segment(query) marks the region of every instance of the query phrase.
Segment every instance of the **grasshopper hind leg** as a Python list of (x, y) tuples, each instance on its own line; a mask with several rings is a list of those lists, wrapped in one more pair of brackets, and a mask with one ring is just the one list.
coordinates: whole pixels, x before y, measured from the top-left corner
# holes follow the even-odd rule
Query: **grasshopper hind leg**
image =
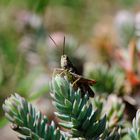
[(74, 81), (72, 85), (74, 88), (79, 87), (80, 88), (83, 95), (82, 95), (83, 97), (86, 93), (87, 94), (91, 97), (94, 97), (94, 92), (89, 85), (80, 83), (79, 82), (81, 78), (80, 76), (79, 78)]
[(79, 78), (75, 80), (72, 84), (73, 87), (76, 85), (81, 78), (79, 76)]

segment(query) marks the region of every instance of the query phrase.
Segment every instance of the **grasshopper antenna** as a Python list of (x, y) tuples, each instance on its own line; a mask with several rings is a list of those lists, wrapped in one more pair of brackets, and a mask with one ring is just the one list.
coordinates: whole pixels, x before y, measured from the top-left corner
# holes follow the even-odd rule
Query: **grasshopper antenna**
[[(54, 40), (51, 36), (52, 35), (48, 34), (49, 37), (52, 41), (57, 48), (58, 46)], [(65, 45), (65, 35), (64, 38), (62, 51), (63, 56), (64, 55)]]
[(56, 47), (58, 47), (56, 43), (53, 38), (52, 38), (50, 34), (48, 34), (49, 37), (52, 41)]
[(64, 56), (65, 46), (65, 35), (64, 37), (63, 44), (62, 53)]

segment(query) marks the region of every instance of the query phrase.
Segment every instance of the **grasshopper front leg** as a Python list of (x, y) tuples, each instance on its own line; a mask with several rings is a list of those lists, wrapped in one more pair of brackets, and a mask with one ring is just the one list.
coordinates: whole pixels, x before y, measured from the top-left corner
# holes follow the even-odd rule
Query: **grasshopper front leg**
[(57, 75), (58, 73), (61, 77), (67, 70), (59, 68), (55, 68), (54, 72), (53, 73), (53, 77)]

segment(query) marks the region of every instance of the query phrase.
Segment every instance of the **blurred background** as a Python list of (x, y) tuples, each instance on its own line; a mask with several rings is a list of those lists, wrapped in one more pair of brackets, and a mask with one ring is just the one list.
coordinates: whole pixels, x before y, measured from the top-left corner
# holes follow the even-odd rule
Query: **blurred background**
[[(60, 67), (60, 59), (62, 52), (63, 41), (64, 35), (66, 38), (66, 44), (65, 53), (68, 55), (79, 71), (79, 73), (90, 79), (94, 79), (98, 82), (93, 88), (98, 98), (103, 97), (105, 101), (104, 102), (109, 106), (115, 102), (121, 106), (125, 106), (124, 110), (123, 119), (129, 124), (135, 115), (137, 109), (140, 108), (140, 0), (105, 0), (76, 0), (78, 1), (72, 0), (26, 0), (22, 1), (16, 0), (0, 0), (0, 135), (0, 139), (3, 140), (16, 139), (16, 136), (10, 128), (8, 123), (4, 117), (2, 106), (4, 100), (13, 93), (18, 93), (32, 103), (51, 119), (58, 121), (53, 114), (54, 107), (53, 109), (51, 102), (49, 85), (50, 85), (53, 69)], [(48, 36), (49, 33), (55, 41), (57, 46), (57, 48)]]

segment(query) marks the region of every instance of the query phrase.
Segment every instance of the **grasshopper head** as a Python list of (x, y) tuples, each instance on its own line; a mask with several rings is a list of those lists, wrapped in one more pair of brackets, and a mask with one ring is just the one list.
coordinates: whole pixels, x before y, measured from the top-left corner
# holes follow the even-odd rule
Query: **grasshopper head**
[(70, 72), (77, 73), (77, 70), (76, 69), (71, 62), (67, 55), (62, 55), (61, 58), (61, 68), (65, 70), (69, 70)]
[(69, 60), (67, 55), (62, 55), (61, 58), (61, 68), (66, 69), (68, 66), (68, 62)]

